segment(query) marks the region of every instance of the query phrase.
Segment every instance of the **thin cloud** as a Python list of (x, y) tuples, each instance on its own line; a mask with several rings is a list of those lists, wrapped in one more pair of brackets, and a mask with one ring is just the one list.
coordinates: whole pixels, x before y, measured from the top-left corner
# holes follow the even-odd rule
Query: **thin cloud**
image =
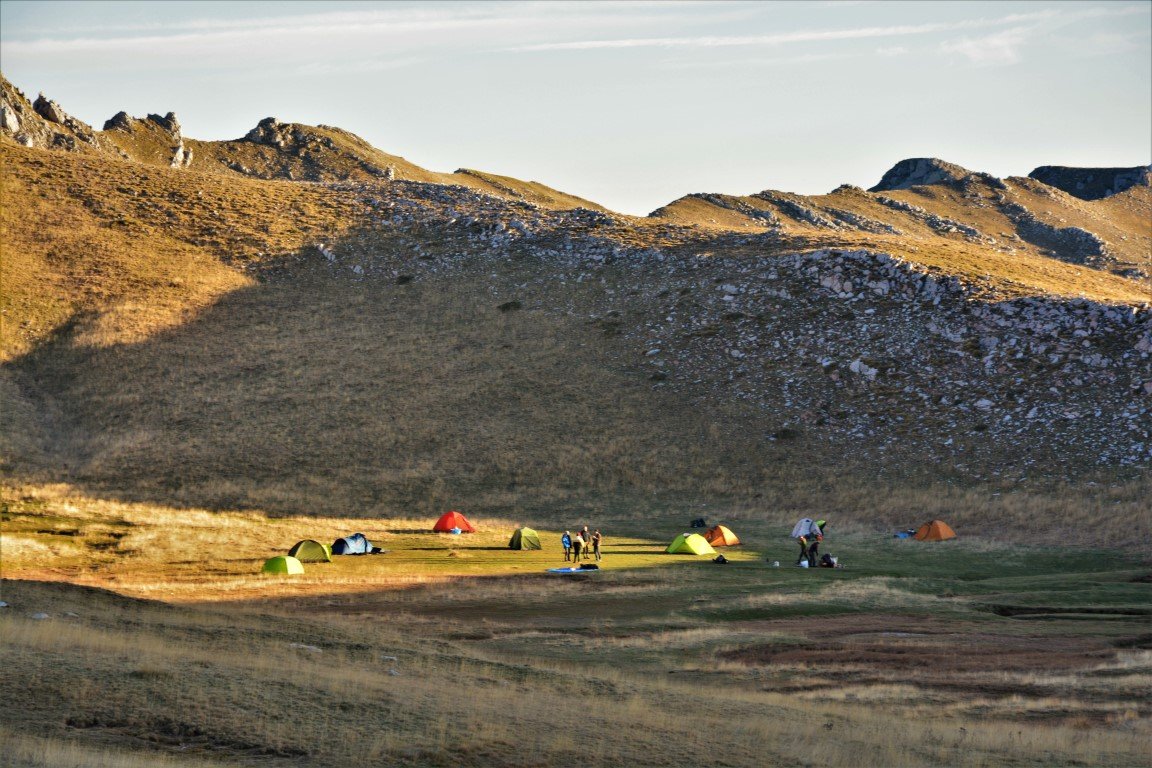
[(972, 63), (979, 66), (1012, 65), (1018, 62), (1022, 59), (1021, 49), (1028, 40), (1033, 29), (1021, 28), (1013, 28), (975, 39), (964, 38), (960, 40), (943, 43), (940, 49), (946, 53), (958, 54), (964, 56)]
[[(1138, 14), (1147, 15), (1150, 6), (1124, 6), (1115, 8), (1094, 8), (1051, 14), (1032, 23), (1003, 30), (980, 37), (971, 38), (967, 37), (942, 43), (939, 48), (944, 53), (962, 56), (975, 66), (1006, 66), (1018, 63), (1023, 59), (1024, 49), (1033, 38), (1042, 33), (1080, 21), (1094, 18), (1130, 16)], [(1035, 21), (1025, 13), (1003, 18), (1013, 21)]]
[(844, 53), (832, 53), (818, 54), (808, 53), (789, 56), (747, 57), (717, 61), (703, 61), (692, 59), (680, 59), (661, 62), (659, 68), (669, 71), (689, 71), (717, 69), (804, 65), (836, 60), (841, 60), (858, 57), (857, 55)]
[(709, 36), (588, 40), (518, 46), (504, 50), (520, 52), (664, 47), (668, 48), (704, 48), (738, 46), (766, 46), (799, 43), (920, 35), (1016, 23), (1021, 21), (1046, 19), (1058, 16), (1060, 11), (1047, 10), (1028, 14), (1014, 14), (1000, 18), (918, 24), (853, 28), (834, 30), (810, 30), (762, 35), (736, 36)]
[[(1141, 14), (1147, 13), (1146, 6), (1125, 6), (1118, 8), (1096, 8), (1070, 12), (1054, 9), (1025, 13), (1016, 13), (990, 19), (985, 18), (923, 24), (865, 27), (834, 30), (810, 30), (762, 35), (730, 36), (648, 37), (565, 41), (523, 45), (502, 49), (509, 52), (579, 51), (606, 49), (658, 48), (706, 48), (748, 46), (768, 46), (800, 43), (911, 36), (1050, 21), (1066, 23), (1087, 18)], [(997, 41), (991, 41), (988, 47), (994, 47)]]
[(363, 73), (373, 73), (408, 68), (424, 63), (428, 59), (412, 57), (388, 60), (384, 59), (372, 59), (355, 61), (327, 62), (314, 62), (301, 65), (295, 70), (302, 75), (320, 75), (324, 76)]

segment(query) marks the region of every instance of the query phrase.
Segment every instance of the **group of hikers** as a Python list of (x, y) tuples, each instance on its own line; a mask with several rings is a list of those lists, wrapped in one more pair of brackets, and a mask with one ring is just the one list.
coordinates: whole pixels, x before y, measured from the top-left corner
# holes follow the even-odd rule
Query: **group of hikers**
[(600, 531), (590, 532), (589, 527), (586, 525), (573, 536), (570, 531), (566, 530), (561, 538), (561, 542), (564, 549), (565, 561), (575, 562), (581, 560), (581, 555), (585, 561), (593, 558), (597, 561), (601, 561), (601, 548), (602, 536)]
[(820, 556), (819, 547), (823, 541), (824, 531), (827, 525), (827, 520), (813, 520), (809, 518), (804, 518), (797, 523), (793, 530), (791, 535), (798, 543), (800, 550), (799, 558), (796, 565), (802, 567), (839, 567), (836, 559), (827, 554)]
[[(827, 521), (804, 518), (793, 529), (792, 536), (798, 543), (800, 551), (796, 566), (813, 567), (838, 567), (837, 560), (826, 554), (820, 555), (819, 548), (823, 540)], [(582, 559), (600, 561), (602, 536), (599, 530), (591, 532), (586, 524), (573, 535), (568, 529), (561, 537), (565, 562), (576, 562)]]

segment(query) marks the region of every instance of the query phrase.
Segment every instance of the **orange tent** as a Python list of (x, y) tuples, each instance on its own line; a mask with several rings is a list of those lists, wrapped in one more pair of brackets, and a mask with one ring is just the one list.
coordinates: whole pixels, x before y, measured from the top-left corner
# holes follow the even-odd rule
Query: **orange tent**
[(474, 532), (475, 530), (466, 518), (459, 511), (449, 511), (440, 517), (433, 527), (433, 532), (450, 532), (457, 527), (462, 532)]
[(707, 531), (704, 535), (705, 539), (714, 547), (719, 546), (733, 546), (741, 544), (738, 538), (730, 529), (723, 525), (716, 525)]
[(952, 528), (942, 521), (938, 520), (934, 520), (921, 526), (914, 535), (915, 539), (923, 541), (940, 541), (954, 538), (956, 535)]

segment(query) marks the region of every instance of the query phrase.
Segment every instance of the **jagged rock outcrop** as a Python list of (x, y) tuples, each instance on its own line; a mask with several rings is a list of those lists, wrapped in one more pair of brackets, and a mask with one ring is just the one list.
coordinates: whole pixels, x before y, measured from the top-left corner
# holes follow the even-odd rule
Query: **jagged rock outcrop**
[(886, 172), (878, 184), (867, 191), (874, 192), (891, 191), (926, 185), (956, 182), (970, 175), (969, 171), (957, 165), (935, 158), (910, 158), (899, 162)]
[(34, 111), (46, 120), (50, 122), (63, 125), (69, 117), (56, 102), (48, 99), (41, 93), (33, 104)]
[(122, 110), (104, 123), (103, 131), (114, 134), (114, 140), (120, 139), (121, 148), (129, 150), (127, 154), (138, 160), (146, 162), (166, 162), (170, 168), (186, 168), (192, 164), (193, 152), (183, 141), (180, 124), (174, 112), (170, 112), (163, 116), (150, 114), (143, 120), (132, 117)]
[(0, 134), (7, 136), (22, 146), (72, 151), (83, 151), (102, 148), (96, 132), (88, 125), (68, 114), (55, 102), (40, 94), (34, 103), (29, 101), (25, 95), (5, 78), (0, 75)]
[(1081, 199), (1090, 200), (1105, 198), (1124, 191), (1134, 186), (1152, 186), (1152, 165), (1126, 168), (1086, 168), (1059, 166), (1042, 166), (1035, 169), (1028, 176)]
[(275, 117), (267, 117), (262, 120), (250, 131), (244, 136), (244, 140), (251, 142), (275, 147), (283, 149), (293, 142), (292, 125), (280, 123)]

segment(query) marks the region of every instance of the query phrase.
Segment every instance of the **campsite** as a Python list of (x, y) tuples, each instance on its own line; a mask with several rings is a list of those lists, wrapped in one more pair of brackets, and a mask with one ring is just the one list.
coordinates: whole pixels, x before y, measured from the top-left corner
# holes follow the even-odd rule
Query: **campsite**
[(633, 2), (361, 0), (339, 3), (0, 0), (0, 679), (1, 768), (1152, 768), (1152, 121), (1152, 2)]
[[(607, 531), (600, 571), (551, 578), (546, 569), (564, 564), (555, 525), (535, 524), (541, 550), (511, 550), (508, 540), (524, 523), (472, 516), (472, 535), (432, 533), (433, 519), (268, 518), (254, 513), (212, 513), (109, 502), (27, 490), (5, 496), (4, 664), (12, 691), (36, 689), (36, 699), (10, 694), (2, 708), (4, 736), (16, 755), (55, 754), (59, 764), (81, 765), (98, 753), (123, 754), (122, 765), (329, 765), (346, 761), (393, 765), (538, 765), (580, 759), (592, 764), (685, 765), (684, 750), (706, 750), (695, 764), (991, 765), (1010, 753), (1021, 765), (1140, 764), (1147, 742), (1147, 568), (1131, 555), (995, 542), (979, 535), (927, 543), (852, 523), (828, 527), (824, 545), (847, 566), (836, 570), (795, 568), (790, 518), (772, 525), (735, 514), (725, 522), (742, 544), (722, 548), (729, 564), (716, 566), (710, 556), (665, 552), (690, 529), (686, 515), (652, 519), (616, 510), (594, 521)], [(355, 530), (382, 553), (304, 562), (304, 574), (260, 574), (262, 561), (309, 537), (324, 545)], [(126, 751), (127, 735), (148, 746)], [(695, 744), (696, 732), (709, 734), (710, 744)]]

